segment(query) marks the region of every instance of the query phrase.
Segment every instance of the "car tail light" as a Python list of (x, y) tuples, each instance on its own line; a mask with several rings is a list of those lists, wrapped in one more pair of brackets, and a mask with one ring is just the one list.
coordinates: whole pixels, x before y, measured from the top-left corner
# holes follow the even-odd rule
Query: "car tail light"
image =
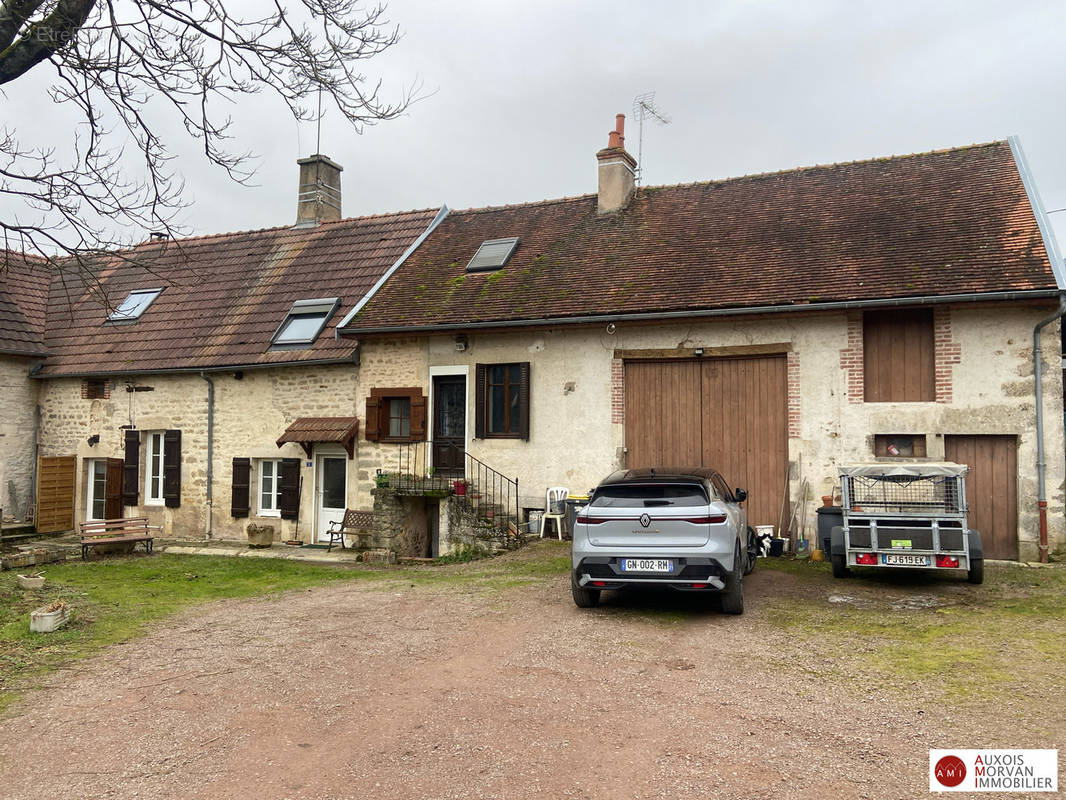
[(706, 588), (707, 584), (701, 583), (696, 583), (691, 585), (691, 588), (698, 589), (702, 589)]
[(592, 585), (598, 587), (602, 587), (606, 586), (606, 582), (602, 581), (592, 581)]
[(688, 522), (694, 524), (719, 524), (725, 522), (727, 518), (725, 515), (713, 515), (711, 516), (706, 516), (682, 518), (677, 518), (678, 521)]
[(856, 564), (863, 565), (877, 565), (877, 560), (876, 555), (872, 553), (856, 553)]
[(953, 556), (939, 555), (936, 558), (936, 566), (939, 568), (957, 568), (959, 565), (959, 559)]
[(578, 515), (576, 518), (576, 523), (590, 525), (601, 524), (609, 520), (606, 518), (597, 518), (584, 515)]

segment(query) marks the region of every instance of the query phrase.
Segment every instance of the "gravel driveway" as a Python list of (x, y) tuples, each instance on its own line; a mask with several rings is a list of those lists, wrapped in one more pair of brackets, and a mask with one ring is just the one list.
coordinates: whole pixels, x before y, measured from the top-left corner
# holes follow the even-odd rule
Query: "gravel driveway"
[[(748, 612), (740, 618), (721, 615), (689, 596), (636, 596), (584, 613), (572, 606), (566, 575), (551, 574), (523, 581), (357, 582), (201, 607), (169, 621), (151, 634), (48, 677), (52, 686), (28, 694), (0, 724), (0, 795), (6, 798), (670, 798), (912, 798), (926, 795), (929, 747), (1035, 746), (1011, 739), (1013, 726), (991, 714), (968, 717), (961, 735), (950, 712), (895, 696), (830, 694), (810, 675), (833, 670), (833, 664), (812, 664), (760, 607), (759, 597), (791, 591), (796, 577), (761, 569), (746, 581)], [(533, 559), (566, 552), (547, 541), (504, 559)]]

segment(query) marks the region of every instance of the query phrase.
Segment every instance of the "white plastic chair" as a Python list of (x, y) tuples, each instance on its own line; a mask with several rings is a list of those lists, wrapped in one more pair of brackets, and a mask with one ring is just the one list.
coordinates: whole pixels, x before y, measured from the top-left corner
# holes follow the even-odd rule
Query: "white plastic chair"
[[(546, 507), (545, 512), (541, 518), (540, 529), (540, 538), (544, 538), (548, 519), (554, 519), (559, 540), (563, 540), (563, 529), (565, 525), (566, 513), (566, 507), (565, 502), (568, 497), (568, 489), (563, 487), (548, 488), (546, 494)], [(553, 511), (554, 508), (561, 508), (560, 512)]]

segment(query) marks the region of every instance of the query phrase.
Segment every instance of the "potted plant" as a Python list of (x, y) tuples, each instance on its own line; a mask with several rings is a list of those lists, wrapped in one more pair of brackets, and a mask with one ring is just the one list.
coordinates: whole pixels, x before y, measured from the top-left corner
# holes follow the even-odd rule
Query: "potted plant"
[(51, 632), (65, 625), (69, 622), (70, 611), (65, 601), (57, 600), (47, 606), (39, 608), (31, 612), (30, 625), (31, 631), (44, 633)]
[(467, 481), (463, 478), (459, 478), (453, 481), (453, 487), (455, 495), (460, 496), (465, 496), (467, 493)]
[(39, 590), (44, 587), (45, 579), (40, 571), (31, 575), (17, 574), (17, 580), (18, 584), (21, 588), (31, 590)]
[(378, 471), (378, 472), (375, 478), (375, 483), (377, 488), (388, 488), (390, 484), (388, 474)]

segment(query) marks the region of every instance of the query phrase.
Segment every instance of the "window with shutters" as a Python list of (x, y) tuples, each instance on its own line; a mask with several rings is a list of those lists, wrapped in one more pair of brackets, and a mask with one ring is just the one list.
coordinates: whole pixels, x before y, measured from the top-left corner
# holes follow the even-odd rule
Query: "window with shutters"
[(280, 516), (280, 498), (281, 486), (280, 481), (281, 459), (261, 459), (259, 463), (258, 511), (260, 516)]
[(504, 438), (529, 439), (530, 375), (530, 362), (503, 364), (478, 364), (476, 368), (476, 438)]
[(151, 431), (147, 433), (146, 458), (146, 468), (145, 503), (149, 505), (162, 505), (164, 501), (164, 471), (163, 464), (165, 444), (163, 431)]
[(934, 328), (932, 309), (895, 309), (891, 311), (866, 311), (863, 319), (864, 402), (935, 402)]
[[(179, 507), (181, 486), (181, 430), (167, 430), (145, 432), (145, 505), (165, 505), (169, 507)], [(127, 446), (127, 466), (128, 464), (129, 449)]]
[(420, 387), (409, 387), (405, 388), (374, 388), (366, 401), (366, 422), (364, 428), (365, 438), (369, 441), (392, 442), (407, 442), (424, 441), (426, 437), (426, 415), (427, 399)]

